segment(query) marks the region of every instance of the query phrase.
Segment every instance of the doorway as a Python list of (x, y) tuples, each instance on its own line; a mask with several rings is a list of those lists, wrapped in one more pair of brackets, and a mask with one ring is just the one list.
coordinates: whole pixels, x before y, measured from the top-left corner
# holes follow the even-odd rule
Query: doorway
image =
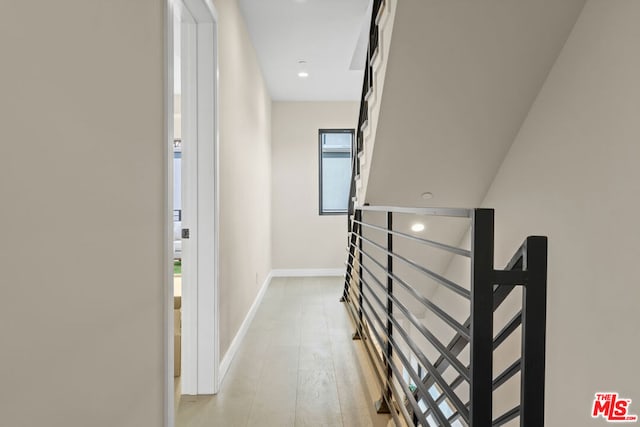
[(217, 15), (210, 0), (167, 0), (167, 100), (166, 116), (168, 141), (167, 220), (169, 238), (167, 246), (168, 273), (166, 283), (168, 308), (166, 312), (166, 405), (166, 425), (173, 425), (174, 403), (174, 362), (179, 365), (180, 393), (192, 395), (217, 393), (219, 360), (217, 279), (218, 263), (218, 186), (217, 53)]

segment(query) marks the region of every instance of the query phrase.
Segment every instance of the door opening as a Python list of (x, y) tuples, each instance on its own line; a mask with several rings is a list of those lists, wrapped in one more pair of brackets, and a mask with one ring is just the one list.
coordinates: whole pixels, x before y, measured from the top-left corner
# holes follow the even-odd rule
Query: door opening
[(167, 275), (166, 348), (166, 425), (173, 425), (175, 399), (174, 388), (181, 394), (215, 394), (218, 390), (218, 301), (217, 297), (218, 245), (217, 223), (218, 219), (217, 44), (217, 15), (210, 0), (167, 0), (168, 13), (167, 26), (167, 104), (166, 113), (168, 144), (167, 179), (167, 229), (170, 236), (167, 246), (167, 258), (172, 266)]

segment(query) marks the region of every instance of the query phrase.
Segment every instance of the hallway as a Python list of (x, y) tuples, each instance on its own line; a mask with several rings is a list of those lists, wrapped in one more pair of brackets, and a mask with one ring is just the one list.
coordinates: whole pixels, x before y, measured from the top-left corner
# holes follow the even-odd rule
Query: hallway
[(372, 404), (378, 398), (375, 381), (361, 343), (352, 341), (353, 328), (345, 307), (338, 301), (342, 290), (343, 278), (274, 278), (222, 385), (220, 393), (215, 396), (183, 396), (177, 412), (177, 427), (219, 426), (224, 427), (257, 426), (268, 427), (303, 426), (386, 427), (390, 417), (376, 414)]

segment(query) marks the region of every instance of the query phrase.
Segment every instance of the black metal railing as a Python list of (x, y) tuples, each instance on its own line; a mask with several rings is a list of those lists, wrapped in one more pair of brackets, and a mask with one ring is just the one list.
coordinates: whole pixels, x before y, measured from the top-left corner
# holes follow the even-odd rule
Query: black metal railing
[(385, 0), (374, 0), (373, 3), (368, 46), (366, 54), (363, 83), (358, 121), (356, 132), (356, 140), (352, 152), (352, 176), (349, 197), (348, 211), (352, 215), (354, 204), (354, 199), (356, 195), (356, 178), (360, 176), (360, 166), (359, 153), (363, 152), (364, 148), (364, 130), (368, 124), (369, 116), (368, 118), (369, 110), (368, 100), (374, 87), (374, 77), (373, 62), (379, 50), (379, 33), (378, 18), (385, 3)]
[[(374, 365), (383, 395), (377, 405), (378, 412), (391, 412), (396, 420), (403, 418), (406, 424), (419, 426), (466, 426), (477, 427), (500, 426), (519, 417), (521, 426), (543, 426), (544, 415), (547, 237), (528, 237), (504, 269), (494, 269), (494, 211), (489, 209), (399, 208), (363, 206), (355, 208), (350, 218), (347, 269), (343, 296), (355, 325), (354, 339), (361, 339)], [(432, 222), (452, 220), (469, 222), (469, 249), (423, 238), (404, 230), (408, 218), (425, 218)], [(459, 283), (451, 278), (453, 265), (457, 265), (456, 271), (466, 273), (466, 283)], [(445, 254), (445, 261), (439, 271), (430, 265), (430, 260)], [(506, 386), (506, 395), (515, 401), (510, 403), (507, 398), (493, 399)], [(393, 226), (397, 219), (403, 226)], [(426, 283), (433, 284), (429, 293)]]

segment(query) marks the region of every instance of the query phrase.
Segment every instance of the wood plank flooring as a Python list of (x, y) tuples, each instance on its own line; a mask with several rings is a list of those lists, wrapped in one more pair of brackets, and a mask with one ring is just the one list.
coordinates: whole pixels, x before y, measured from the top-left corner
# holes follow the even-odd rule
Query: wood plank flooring
[(372, 374), (361, 343), (352, 341), (353, 327), (343, 304), (338, 302), (344, 281), (339, 278), (274, 278), (242, 345), (222, 385), (221, 392), (215, 396), (183, 396), (177, 411), (176, 427), (203, 427), (207, 426), (238, 427), (256, 426), (265, 427), (320, 427), (386, 427), (390, 417), (376, 414), (372, 404), (379, 397)]

